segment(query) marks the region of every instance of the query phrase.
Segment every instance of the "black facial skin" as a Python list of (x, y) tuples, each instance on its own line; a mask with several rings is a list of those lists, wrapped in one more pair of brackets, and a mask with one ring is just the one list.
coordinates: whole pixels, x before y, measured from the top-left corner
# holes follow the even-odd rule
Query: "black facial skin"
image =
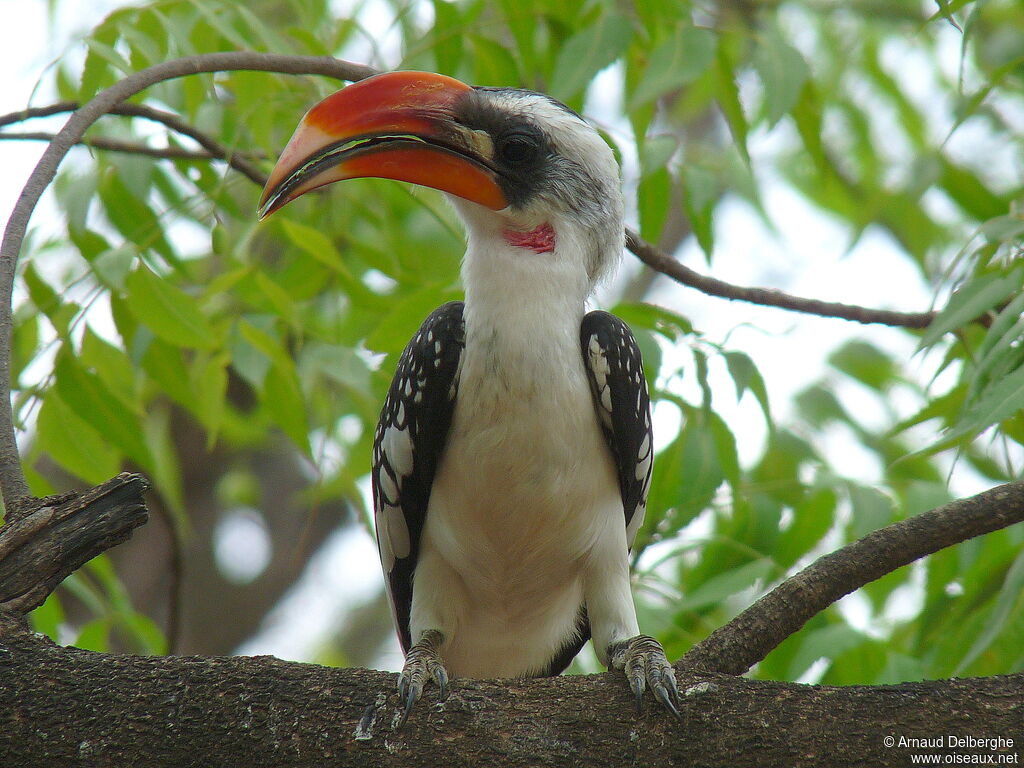
[[(514, 90), (497, 88), (476, 88), (464, 97), (457, 106), (459, 122), (467, 128), (486, 131), (494, 143), (494, 168), (498, 173), (498, 184), (512, 207), (521, 207), (531, 199), (545, 180), (551, 177), (556, 159), (550, 141), (544, 132), (532, 122), (496, 111), (482, 96), (487, 93)], [(553, 103), (577, 117), (576, 113), (561, 103), (551, 99)]]

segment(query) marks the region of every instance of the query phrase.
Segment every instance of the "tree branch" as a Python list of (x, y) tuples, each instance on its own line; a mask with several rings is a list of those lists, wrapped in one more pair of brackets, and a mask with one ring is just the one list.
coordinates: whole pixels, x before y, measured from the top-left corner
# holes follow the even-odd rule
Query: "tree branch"
[(935, 739), (954, 735), (1003, 740), (1001, 747), (956, 751), (962, 754), (1020, 755), (1022, 675), (877, 686), (818, 687), (694, 673), (680, 674), (682, 723), (649, 704), (639, 717), (622, 674), (493, 681), (457, 680), (443, 702), (431, 687), (401, 732), (391, 730), (397, 710), (394, 674), (290, 663), (267, 657), (159, 657), (117, 656), (61, 647), (25, 633), (0, 638), (0, 750), (9, 768), (111, 766), (314, 766), (457, 766), (521, 768), (617, 765), (784, 766), (907, 766), (912, 752), (950, 752), (886, 746), (885, 736)]
[(873, 309), (860, 306), (803, 298), (772, 289), (737, 286), (697, 272), (687, 267), (644, 240), (634, 230), (626, 228), (626, 247), (651, 268), (668, 276), (680, 283), (712, 296), (770, 306), (826, 317), (833, 317), (868, 324), (872, 323), (921, 329), (927, 327), (936, 316), (935, 312), (910, 313)]
[[(104, 137), (83, 137), (77, 144), (95, 149), (146, 156), (158, 159), (207, 161), (224, 159), (205, 150), (196, 151), (178, 147), (152, 147), (143, 143)], [(0, 141), (40, 141), (51, 142), (56, 134), (44, 132), (0, 132)]]
[(95, 121), (125, 100), (154, 84), (186, 75), (227, 70), (265, 71), (288, 74), (318, 74), (345, 80), (357, 80), (375, 73), (372, 68), (327, 57), (294, 56), (248, 52), (225, 52), (198, 55), (164, 62), (132, 74), (103, 91), (73, 114), (44, 152), (28, 180), (8, 220), (0, 250), (0, 490), (8, 518), (31, 495), (20, 464), (11, 398), (10, 346), (13, 326), (12, 297), (17, 261), (30, 217), (42, 193), (52, 180), (61, 161)]
[(845, 595), (918, 559), (953, 545), (1024, 520), (1024, 481), (999, 486), (969, 498), (959, 500), (880, 529), (821, 558), (777, 587), (691, 649), (677, 665), (680, 669), (698, 670), (738, 675), (766, 657), (770, 651), (801, 628), (808, 620)]
[(150, 486), (140, 474), (123, 473), (108, 482), (82, 493), (47, 499), (45, 505), (0, 528), (0, 610), (24, 614), (41, 605), (60, 582), (91, 559), (129, 538), (133, 530), (147, 521), (148, 515), (142, 495)]

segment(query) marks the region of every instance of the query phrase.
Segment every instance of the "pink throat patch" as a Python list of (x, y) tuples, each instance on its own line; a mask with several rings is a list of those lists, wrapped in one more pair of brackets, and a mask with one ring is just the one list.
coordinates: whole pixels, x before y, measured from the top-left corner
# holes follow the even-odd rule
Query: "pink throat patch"
[(506, 242), (515, 247), (527, 248), (537, 253), (554, 252), (556, 241), (555, 233), (550, 223), (545, 223), (528, 232), (521, 232), (504, 228), (502, 233)]

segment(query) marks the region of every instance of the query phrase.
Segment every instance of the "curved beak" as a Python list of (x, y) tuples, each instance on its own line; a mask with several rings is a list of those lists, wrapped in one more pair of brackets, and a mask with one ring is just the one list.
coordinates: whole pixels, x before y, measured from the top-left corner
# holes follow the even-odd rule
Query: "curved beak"
[(404, 71), (377, 75), (350, 85), (319, 102), (305, 115), (281, 155), (266, 184), (258, 208), (260, 220), (310, 190), (341, 180), (368, 177), (394, 179), (437, 189), (499, 211), (509, 205), (492, 164), (493, 146), (487, 133), (469, 129), (457, 122), (456, 111), (459, 101), (473, 90), (456, 79), (431, 73)]

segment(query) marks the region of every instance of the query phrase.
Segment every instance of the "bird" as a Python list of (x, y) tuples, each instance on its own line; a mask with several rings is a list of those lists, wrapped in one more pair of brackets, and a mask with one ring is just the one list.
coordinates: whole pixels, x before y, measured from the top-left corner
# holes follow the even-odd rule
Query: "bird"
[(405, 663), (398, 679), (401, 727), (431, 681), (444, 698), (451, 677), (516, 678), (558, 675), (591, 637), (597, 657), (609, 669), (623, 670), (640, 709), (645, 689), (678, 718), (678, 681), (659, 641), (640, 632), (630, 585), (630, 549), (644, 517), (654, 455), (650, 406), (640, 349), (628, 325), (608, 312), (586, 309), (595, 287), (615, 270), (624, 246), (624, 217), (618, 163), (600, 133), (570, 107), (542, 93), (515, 88), (470, 86), (447, 75), (395, 70), (360, 80), (323, 99), (305, 114), (272, 170), (259, 203), (260, 220), (311, 190), (342, 180), (377, 176), (445, 192), (465, 226), (467, 245), (461, 271), (465, 300), (446, 303), (428, 316), (401, 355), (375, 431), (371, 460), (376, 542)]

